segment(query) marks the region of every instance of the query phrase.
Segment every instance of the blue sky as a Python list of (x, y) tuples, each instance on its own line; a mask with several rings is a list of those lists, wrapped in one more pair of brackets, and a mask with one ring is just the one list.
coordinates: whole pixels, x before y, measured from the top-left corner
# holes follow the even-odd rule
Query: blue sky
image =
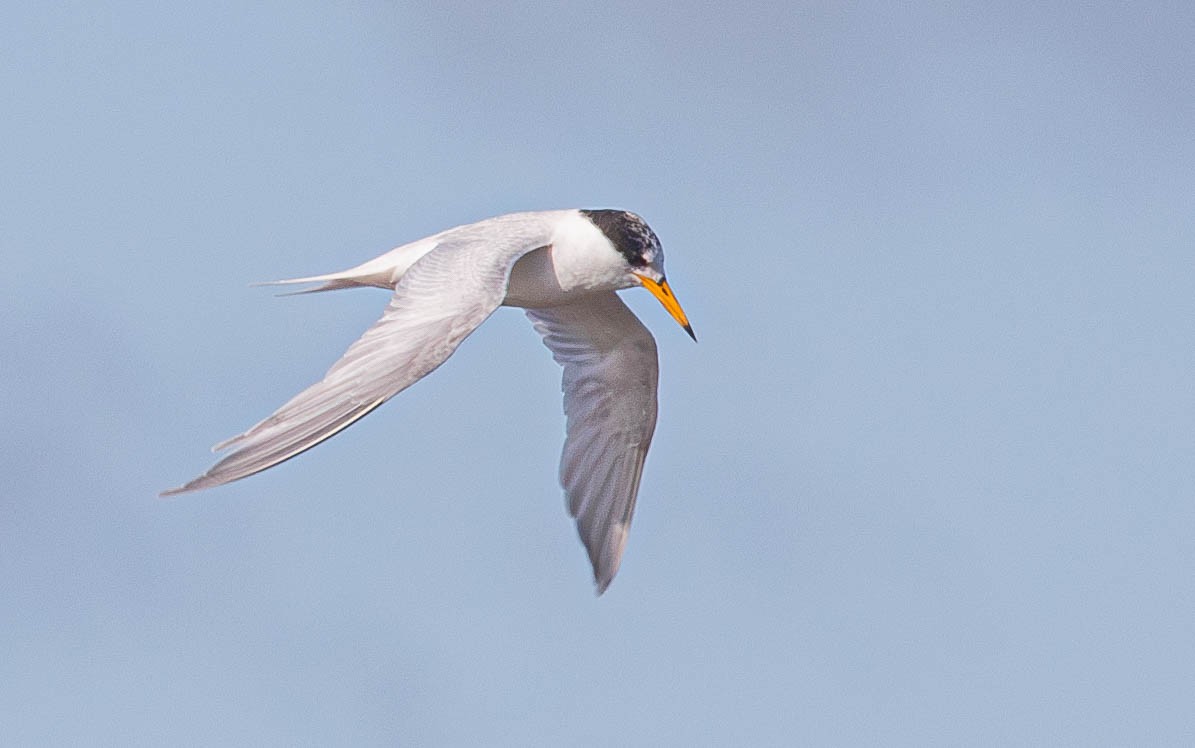
[[(1195, 732), (1195, 387), (1195, 138), (1195, 14), (1187, 2), (1073, 7), (780, 3), (691, 8), (662, 4), (289, 3), (114, 4), (23, 4), (0, 11), (0, 245), (7, 270), (0, 279), (3, 500), (0, 506), (0, 728), (12, 744), (842, 745), (1183, 743)], [(558, 370), (519, 311), (501, 310), (439, 371), (343, 434), (287, 465), (225, 488), (163, 501), (155, 495), (209, 466), (208, 445), (243, 430), (317, 377), (382, 312), (381, 290), (281, 299), (248, 283), (340, 269), (437, 230), (503, 212), (563, 207), (623, 207), (642, 213), (664, 241), (670, 279), (702, 342), (694, 345), (645, 292), (624, 295), (660, 341), (661, 413), (621, 574), (599, 599), (554, 476), (563, 433)]]

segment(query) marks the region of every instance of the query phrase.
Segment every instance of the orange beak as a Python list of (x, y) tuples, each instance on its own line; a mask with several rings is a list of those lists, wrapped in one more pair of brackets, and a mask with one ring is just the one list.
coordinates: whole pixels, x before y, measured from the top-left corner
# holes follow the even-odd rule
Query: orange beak
[(666, 280), (656, 281), (642, 274), (634, 273), (639, 282), (656, 297), (673, 318), (679, 323), (695, 342), (696, 337), (684, 311), (672, 292)]

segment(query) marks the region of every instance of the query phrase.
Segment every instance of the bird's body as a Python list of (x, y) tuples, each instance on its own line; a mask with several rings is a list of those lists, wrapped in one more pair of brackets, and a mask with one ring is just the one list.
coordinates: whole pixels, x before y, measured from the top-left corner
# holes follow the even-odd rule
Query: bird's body
[(623, 211), (562, 210), (508, 214), (451, 229), (399, 247), (347, 271), (278, 282), (319, 284), (301, 293), (369, 286), (395, 290), (384, 316), (347, 350), (323, 378), (248, 431), (216, 446), (233, 450), (203, 475), (163, 495), (204, 489), (237, 480), (287, 460), (339, 432), (442, 364), (463, 340), (500, 305), (523, 307), (564, 371), (563, 384), (568, 425), (560, 478), (591, 560), (599, 593), (607, 587), (618, 569), (656, 416), (657, 358), (654, 339), (614, 292), (639, 284), (649, 289), (692, 336), (692, 331), (663, 274), (663, 254), (656, 236), (638, 216)]

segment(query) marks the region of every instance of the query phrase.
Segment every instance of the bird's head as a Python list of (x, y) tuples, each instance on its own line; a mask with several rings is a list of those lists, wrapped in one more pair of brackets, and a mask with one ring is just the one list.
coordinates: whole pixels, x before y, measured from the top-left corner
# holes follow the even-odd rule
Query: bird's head
[(685, 330), (695, 342), (696, 338), (687, 317), (668, 284), (663, 270), (664, 256), (658, 237), (643, 219), (635, 213), (619, 210), (602, 209), (581, 211), (599, 228), (625, 260), (631, 280), (645, 288), (657, 298), (669, 313)]

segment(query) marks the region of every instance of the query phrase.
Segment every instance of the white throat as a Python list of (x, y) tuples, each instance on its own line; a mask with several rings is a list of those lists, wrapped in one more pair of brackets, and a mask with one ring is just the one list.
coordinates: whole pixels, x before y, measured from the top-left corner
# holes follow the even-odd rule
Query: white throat
[(574, 301), (578, 293), (616, 290), (633, 286), (635, 282), (626, 261), (609, 240), (593, 222), (577, 211), (569, 211), (562, 216), (553, 233), (548, 247), (532, 251), (516, 262), (511, 273), (504, 305), (531, 308), (557, 305)]

